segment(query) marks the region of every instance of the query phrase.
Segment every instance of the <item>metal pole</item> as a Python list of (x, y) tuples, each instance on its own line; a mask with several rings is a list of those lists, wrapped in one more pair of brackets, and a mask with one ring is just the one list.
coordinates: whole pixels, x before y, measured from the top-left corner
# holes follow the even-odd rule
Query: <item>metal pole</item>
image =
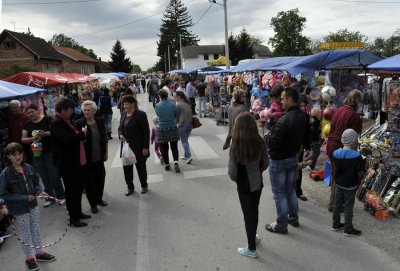
[(182, 46), (182, 39), (180, 33), (179, 36), (180, 50), (180, 55), (181, 69), (185, 68), (183, 66), (183, 61)]
[(164, 71), (167, 72), (167, 62), (166, 53), (164, 53), (164, 64), (165, 68)]
[(170, 47), (168, 44), (168, 71), (172, 70), (171, 69), (170, 56)]
[(225, 0), (223, 1), (224, 5), (224, 13), (225, 31), (225, 51), (226, 65), (226, 69), (228, 69), (230, 68), (229, 53), (228, 35), (228, 29), (227, 12), (227, 0)]

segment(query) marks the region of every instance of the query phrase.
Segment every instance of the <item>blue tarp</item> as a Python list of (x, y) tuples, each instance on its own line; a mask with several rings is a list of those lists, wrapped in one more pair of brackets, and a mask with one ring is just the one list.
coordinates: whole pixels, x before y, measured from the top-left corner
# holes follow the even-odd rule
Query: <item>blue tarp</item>
[(368, 66), (369, 69), (373, 70), (392, 71), (400, 71), (400, 53), (399, 55), (393, 56), (389, 58), (382, 60)]
[(33, 94), (38, 92), (45, 91), (47, 90), (45, 89), (36, 88), (18, 84), (12, 83), (5, 81), (0, 80), (0, 99), (7, 99), (14, 98), (20, 96), (24, 96)]
[(128, 74), (124, 72), (112, 72), (114, 73), (109, 73), (116, 76), (120, 78), (127, 76)]
[(266, 71), (277, 70), (288, 71), (291, 75), (296, 75), (300, 73), (312, 72), (316, 70), (325, 69), (352, 68), (366, 68), (367, 65), (371, 64), (383, 59), (383, 58), (371, 52), (364, 50), (333, 50), (329, 51), (323, 52), (308, 56), (288, 57), (277, 57), (248, 62), (238, 65), (230, 70), (232, 72), (255, 71)]

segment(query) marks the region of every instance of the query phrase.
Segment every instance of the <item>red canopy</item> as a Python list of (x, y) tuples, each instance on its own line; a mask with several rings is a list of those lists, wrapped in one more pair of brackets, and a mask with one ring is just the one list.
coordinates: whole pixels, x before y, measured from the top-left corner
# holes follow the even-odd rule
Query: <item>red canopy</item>
[(58, 73), (53, 73), (31, 72), (22, 72), (15, 75), (5, 78), (4, 81), (12, 82), (15, 83), (34, 87), (43, 88), (45, 85), (50, 87), (53, 86), (68, 83), (81, 83), (89, 81), (96, 80), (95, 78), (85, 75), (80, 74)]

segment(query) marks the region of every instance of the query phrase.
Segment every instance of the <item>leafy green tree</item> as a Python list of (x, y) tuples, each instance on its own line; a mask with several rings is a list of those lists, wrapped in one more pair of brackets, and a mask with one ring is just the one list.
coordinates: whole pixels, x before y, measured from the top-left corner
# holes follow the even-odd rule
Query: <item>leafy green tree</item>
[(363, 34), (358, 31), (350, 31), (346, 28), (339, 30), (335, 32), (330, 32), (328, 36), (323, 37), (323, 41), (326, 42), (367, 42), (367, 36)]
[(248, 34), (245, 28), (243, 28), (241, 32), (237, 35), (235, 36), (231, 33), (229, 37), (228, 38), (228, 43), (230, 55), (230, 58), (232, 65), (237, 65), (240, 60), (246, 59), (250, 59), (254, 57), (254, 54), (253, 45), (259, 44), (263, 41), (255, 37)]
[(367, 45), (367, 49), (380, 55), (388, 57), (400, 54), (400, 29), (398, 29), (388, 38), (378, 37), (372, 42)]
[(142, 70), (140, 66), (136, 64), (134, 64), (132, 70), (133, 73), (138, 74), (142, 72)]
[(279, 12), (276, 17), (272, 17), (270, 24), (272, 26), (275, 33), (274, 37), (269, 39), (269, 43), (273, 46), (274, 50), (273, 54), (276, 56), (296, 56), (307, 55), (311, 53), (311, 51), (309, 47), (310, 43), (310, 39), (302, 35), (303, 30), (305, 27), (306, 18), (299, 15), (299, 9), (297, 8), (287, 11), (288, 12), (283, 11)]
[(122, 72), (131, 73), (132, 71), (133, 65), (129, 57), (126, 57), (126, 51), (123, 47), (121, 41), (117, 40), (112, 49), (112, 51), (110, 54), (111, 60), (109, 64), (112, 70), (116, 72)]
[(238, 48), (237, 41), (232, 32), (228, 38), (228, 42), (229, 52), (230, 60), (233, 66), (237, 64), (239, 60), (238, 59)]
[(59, 34), (54, 34), (52, 38), (48, 43), (55, 46), (66, 47), (72, 48), (78, 51), (95, 59), (98, 59), (97, 55), (96, 55), (92, 49), (89, 49), (81, 45), (71, 37), (69, 37), (61, 33)]
[(156, 66), (157, 70), (164, 70), (166, 61), (168, 60), (168, 45), (169, 49), (171, 62), (170, 64), (171, 68), (178, 68), (180, 61), (180, 38), (181, 36), (182, 47), (193, 45), (196, 45), (199, 40), (197, 36), (192, 33), (190, 29), (193, 25), (193, 23), (187, 9), (181, 1), (182, 0), (170, 0), (163, 14), (163, 17), (159, 35), (160, 39), (157, 43), (158, 46), (157, 51), (157, 56), (161, 57)]
[(309, 47), (310, 49), (312, 54), (314, 54), (324, 51), (320, 48), (321, 46), (322, 41), (319, 39), (311, 39)]
[(263, 40), (261, 40), (263, 39), (257, 36), (251, 35), (250, 36), (250, 41), (251, 45), (263, 45), (261, 44), (265, 41)]

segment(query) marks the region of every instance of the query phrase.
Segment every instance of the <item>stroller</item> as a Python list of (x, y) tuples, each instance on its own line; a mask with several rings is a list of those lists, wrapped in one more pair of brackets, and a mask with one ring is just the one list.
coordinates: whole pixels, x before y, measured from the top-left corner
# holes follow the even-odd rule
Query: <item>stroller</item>
[(217, 126), (224, 125), (228, 125), (229, 121), (228, 116), (228, 108), (230, 104), (232, 96), (226, 94), (218, 97), (218, 107), (216, 111), (215, 117)]

